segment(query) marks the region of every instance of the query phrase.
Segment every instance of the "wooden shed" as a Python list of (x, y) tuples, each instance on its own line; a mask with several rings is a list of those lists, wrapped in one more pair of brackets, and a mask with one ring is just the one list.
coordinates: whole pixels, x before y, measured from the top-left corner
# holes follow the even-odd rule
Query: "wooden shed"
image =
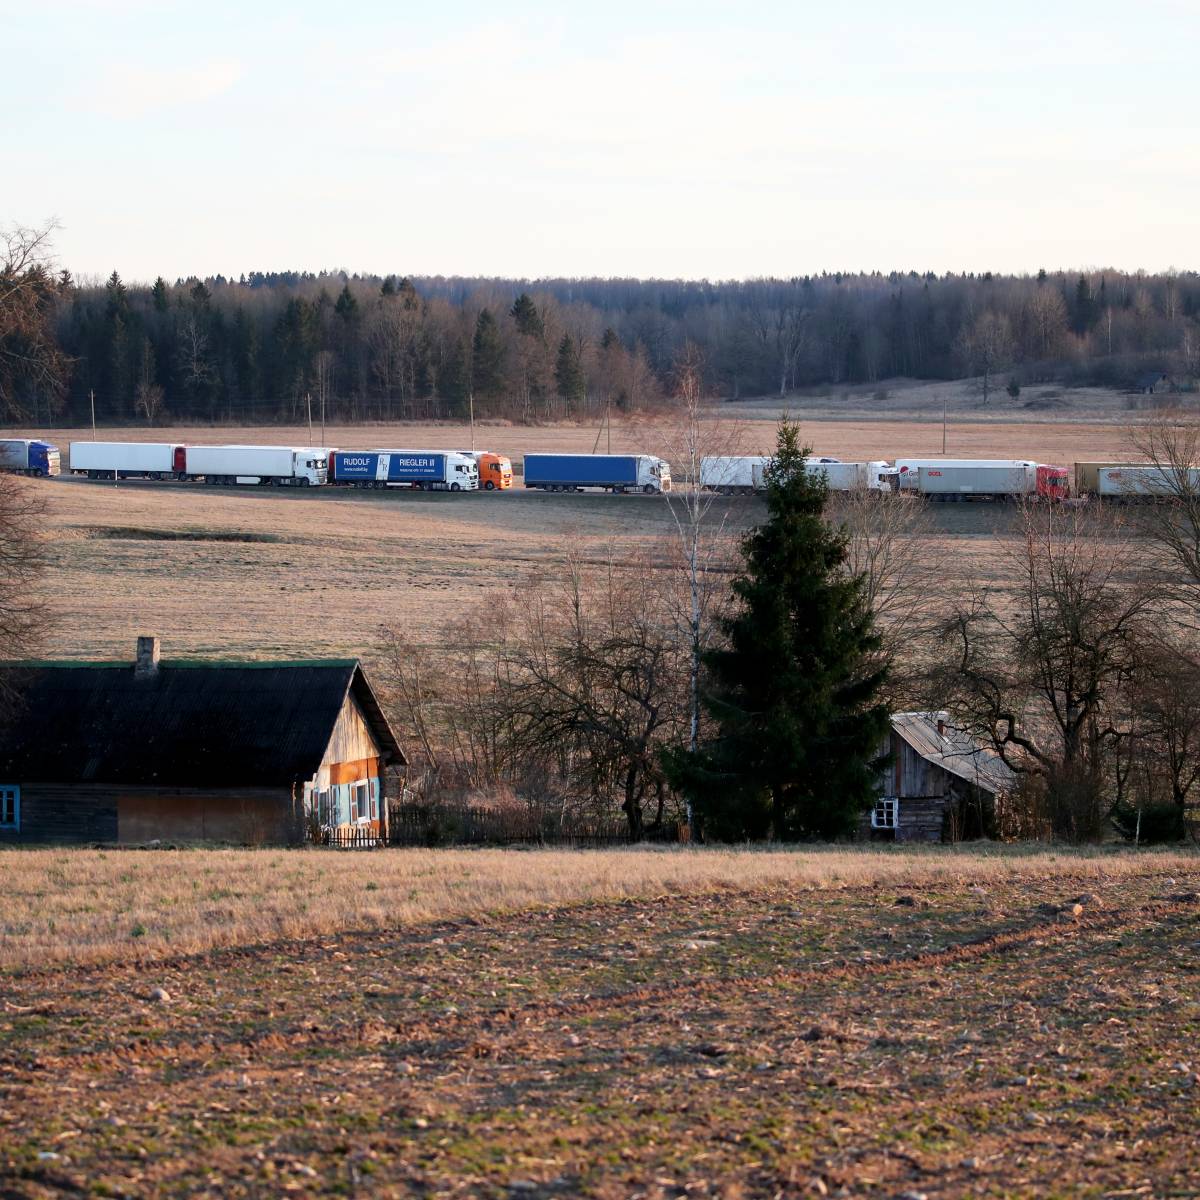
[(899, 841), (949, 841), (985, 836), (993, 829), (997, 805), (1012, 788), (1015, 776), (994, 752), (954, 726), (947, 711), (894, 713), (888, 747), (891, 762), (879, 779), (876, 805), (863, 818), (861, 833), (872, 838)]
[(305, 839), (334, 840), (350, 832), (366, 838), (387, 836), (386, 767), (404, 764), (404, 755), (357, 660), (250, 662), (160, 660), (157, 638), (143, 637), (134, 663), (41, 663), (3, 666), (4, 683), (20, 700), (0, 729), (0, 842), (147, 842), (152, 840), (291, 843)]

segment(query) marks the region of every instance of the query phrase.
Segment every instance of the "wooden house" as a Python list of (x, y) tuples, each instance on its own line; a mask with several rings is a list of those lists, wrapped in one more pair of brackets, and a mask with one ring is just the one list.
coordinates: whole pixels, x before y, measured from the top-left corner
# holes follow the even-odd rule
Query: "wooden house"
[(876, 805), (864, 816), (860, 833), (875, 839), (902, 841), (949, 841), (985, 836), (993, 829), (997, 806), (1011, 790), (1015, 776), (993, 751), (981, 745), (951, 722), (948, 712), (893, 713), (892, 726), (887, 747), (891, 761), (879, 779)]
[(160, 660), (158, 638), (142, 637), (135, 663), (50, 662), (4, 666), (3, 686), (19, 698), (0, 728), (0, 842), (146, 843), (153, 840), (270, 843), (386, 837), (386, 772), (406, 761), (358, 660), (246, 662)]

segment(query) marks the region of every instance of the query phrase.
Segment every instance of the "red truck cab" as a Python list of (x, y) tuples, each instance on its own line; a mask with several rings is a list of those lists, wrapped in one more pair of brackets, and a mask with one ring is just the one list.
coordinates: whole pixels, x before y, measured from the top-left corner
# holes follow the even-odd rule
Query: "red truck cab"
[(1036, 493), (1039, 498), (1057, 502), (1066, 501), (1070, 496), (1070, 473), (1067, 467), (1045, 464), (1036, 466)]

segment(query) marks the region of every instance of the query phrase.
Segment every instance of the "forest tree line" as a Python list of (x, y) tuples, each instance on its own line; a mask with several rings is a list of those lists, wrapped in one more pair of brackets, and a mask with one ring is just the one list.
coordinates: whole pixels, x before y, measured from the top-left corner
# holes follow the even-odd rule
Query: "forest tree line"
[[(1200, 374), (1200, 277), (1196, 273), (1136, 275), (1107, 271), (1000, 275), (840, 274), (726, 283), (622, 280), (498, 280), (280, 273), (132, 284), (113, 272), (105, 283), (84, 286), (39, 258), (10, 256), (0, 278), (22, 282), (35, 308), (0, 326), (0, 408), (8, 421), (78, 423), (94, 412), (102, 422), (301, 420), (309, 409), (349, 419), (443, 419), (475, 414), (529, 421), (565, 419), (611, 407), (620, 413), (644, 409), (676, 394), (680, 361), (703, 362), (705, 393), (735, 399), (909, 377), (929, 379), (985, 378), (989, 387), (1047, 380), (1131, 388), (1150, 370), (1190, 389)], [(39, 360), (54, 369), (22, 373), (23, 350), (36, 324)]]

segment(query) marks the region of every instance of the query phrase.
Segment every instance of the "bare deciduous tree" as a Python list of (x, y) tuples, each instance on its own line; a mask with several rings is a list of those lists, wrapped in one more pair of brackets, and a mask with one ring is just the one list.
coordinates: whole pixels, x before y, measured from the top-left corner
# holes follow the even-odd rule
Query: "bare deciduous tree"
[(965, 327), (959, 342), (959, 354), (968, 372), (977, 373), (982, 377), (983, 403), (988, 405), (992, 386), (992, 375), (1011, 361), (1013, 346), (1013, 335), (1008, 317), (989, 309), (979, 314), (969, 326)]
[(0, 231), (0, 410), (9, 420), (18, 420), (44, 405), (52, 412), (60, 400), (69, 360), (59, 347), (51, 322), (61, 287), (52, 272), (51, 239), (53, 224), (35, 230), (19, 226)]
[[(52, 622), (51, 610), (40, 588), (45, 562), (45, 544), (40, 534), (44, 505), (33, 485), (12, 476), (4, 475), (0, 477), (0, 659), (12, 661), (30, 658), (36, 653)], [(6, 674), (0, 682), (0, 716), (17, 700), (13, 678)]]
[(846, 573), (864, 580), (864, 600), (876, 617), (876, 628), (883, 641), (881, 653), (888, 666), (888, 699), (895, 708), (910, 708), (924, 696), (923, 675), (929, 668), (935, 634), (947, 615), (954, 588), (946, 585), (950, 564), (944, 541), (939, 537), (928, 508), (913, 497), (880, 497), (879, 493), (861, 490), (831, 493), (826, 512), (828, 520), (848, 535)]
[(952, 708), (970, 731), (987, 741), (1013, 770), (1036, 781), (1045, 792), (1055, 833), (1075, 840), (1088, 840), (1100, 834), (1115, 795), (1109, 775), (1113, 750), (1131, 731), (1124, 699), (1162, 595), (1143, 571), (1138, 571), (1136, 542), (1118, 516), (1030, 506), (1005, 549), (1019, 586), (1012, 602), (985, 592), (957, 609), (942, 631), (949, 659), (937, 682), (943, 705)]

